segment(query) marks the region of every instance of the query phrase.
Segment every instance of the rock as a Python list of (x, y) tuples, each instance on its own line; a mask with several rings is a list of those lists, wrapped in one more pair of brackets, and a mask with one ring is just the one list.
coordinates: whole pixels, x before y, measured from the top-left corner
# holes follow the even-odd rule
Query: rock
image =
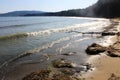
[(32, 72), (32, 73), (24, 77), (22, 80), (73, 80), (70, 76), (60, 73), (56, 73), (50, 70), (48, 70), (44, 69), (46, 70), (41, 70), (36, 72)]
[(120, 77), (116, 76), (113, 72), (108, 80), (120, 80)]
[(59, 70), (61, 71), (61, 72), (67, 75), (72, 75), (76, 73), (77, 72), (73, 69), (69, 68), (63, 68)]
[(62, 54), (63, 55), (70, 56), (78, 53), (76, 52), (71, 52)]
[(52, 79), (50, 80), (73, 80), (71, 77), (64, 74), (54, 74)]
[(84, 64), (80, 66), (78, 66), (74, 68), (77, 73), (84, 72), (86, 72), (90, 70), (92, 71), (92, 67), (93, 68), (91, 64), (87, 63), (85, 64)]
[(116, 51), (106, 51), (109, 53), (107, 55), (111, 57), (120, 57), (120, 53)]
[(93, 71), (92, 70), (93, 66), (91, 64), (87, 63), (82, 66), (85, 66), (85, 71), (87, 72), (89, 70)]
[(92, 45), (88, 46), (86, 50), (85, 50), (87, 54), (91, 55), (95, 55), (106, 51), (106, 47), (104, 47), (98, 44), (94, 43)]
[(108, 54), (107, 55), (111, 57), (120, 57), (120, 46), (119, 48), (120, 44), (119, 42), (115, 42), (114, 44), (109, 46), (108, 51), (107, 50)]
[(64, 67), (68, 68), (72, 68), (76, 66), (77, 65), (68, 60), (64, 59), (57, 59), (53, 61), (52, 62), (53, 66), (57, 68), (64, 68)]
[(33, 72), (22, 79), (23, 80), (49, 80), (49, 75), (51, 71), (52, 70), (39, 70), (41, 71)]

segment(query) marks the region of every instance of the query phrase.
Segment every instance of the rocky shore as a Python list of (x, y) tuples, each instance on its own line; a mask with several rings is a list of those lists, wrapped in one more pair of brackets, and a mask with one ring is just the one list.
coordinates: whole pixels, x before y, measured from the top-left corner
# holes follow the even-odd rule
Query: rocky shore
[[(120, 68), (119, 70), (120, 66), (120, 62), (119, 64), (120, 60), (120, 39), (119, 35), (115, 35), (111, 37), (110, 40), (112, 43), (111, 45), (107, 46), (107, 51), (106, 51), (102, 54), (93, 56), (94, 58), (90, 63), (96, 67), (96, 71), (88, 76), (87, 76), (86, 80), (120, 80)], [(114, 32), (119, 32), (120, 30), (119, 31), (120, 25), (119, 26), (120, 22), (120, 21), (116, 19), (114, 19), (112, 20), (116, 23), (113, 23), (113, 25), (109, 27), (107, 27), (107, 30), (104, 30), (109, 32), (111, 31)], [(116, 25), (114, 24), (117, 23)]]
[[(90, 60), (89, 59), (87, 63), (82, 65), (78, 65), (69, 60), (62, 58), (56, 59), (52, 61), (52, 67), (51, 67), (47, 69), (41, 70), (34, 72), (31, 73), (24, 77), (23, 80), (120, 80), (120, 68), (119, 70), (120, 64), (119, 65), (120, 57), (120, 47), (119, 36), (117, 35), (113, 35), (113, 36), (110, 40), (112, 41), (112, 45), (106, 46), (95, 43), (92, 44), (85, 50), (87, 54), (92, 56), (94, 58)], [(119, 22), (117, 21), (110, 22), (112, 23), (111, 25), (106, 27), (105, 32), (113, 31), (114, 33), (117, 30), (117, 32), (119, 32), (118, 27), (119, 29)], [(65, 56), (70, 56), (78, 54), (75, 52), (71, 52), (73, 53), (69, 53), (61, 54)], [(117, 29), (115, 29), (116, 27)]]

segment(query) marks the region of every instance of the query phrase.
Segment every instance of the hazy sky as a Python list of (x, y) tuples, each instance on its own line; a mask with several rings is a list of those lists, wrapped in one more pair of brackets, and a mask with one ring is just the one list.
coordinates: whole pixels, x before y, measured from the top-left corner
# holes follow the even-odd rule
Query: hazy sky
[(0, 0), (0, 13), (9, 12), (9, 11), (22, 10), (35, 10), (48, 11), (53, 12), (58, 11), (71, 9), (84, 8), (89, 6), (97, 2), (97, 0)]

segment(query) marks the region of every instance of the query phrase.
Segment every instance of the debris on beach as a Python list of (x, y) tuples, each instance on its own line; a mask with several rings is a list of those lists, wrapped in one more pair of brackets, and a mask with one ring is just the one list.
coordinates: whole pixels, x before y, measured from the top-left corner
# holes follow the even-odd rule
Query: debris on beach
[(87, 54), (92, 55), (97, 55), (98, 54), (106, 51), (106, 47), (104, 47), (98, 44), (94, 43), (92, 45), (88, 46), (86, 50), (85, 50)]

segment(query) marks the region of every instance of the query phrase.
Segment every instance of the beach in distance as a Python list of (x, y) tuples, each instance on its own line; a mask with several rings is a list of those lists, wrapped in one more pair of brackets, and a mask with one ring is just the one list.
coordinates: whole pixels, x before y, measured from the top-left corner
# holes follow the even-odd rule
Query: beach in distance
[(0, 79), (5, 80), (32, 80), (27, 78), (30, 78), (30, 76), (36, 78), (35, 75), (45, 75), (41, 77), (45, 80), (48, 80), (45, 78), (51, 78), (49, 77), (43, 77), (48, 75), (45, 74), (52, 74), (53, 76), (56, 75), (62, 76), (66, 80), (70, 78), (70, 80), (85, 79), (83, 78), (89, 79), (93, 79), (89, 74), (96, 72), (97, 68), (98, 67), (93, 64), (95, 58), (96, 60), (96, 57), (93, 59), (94, 56), (88, 55), (85, 51), (88, 46), (94, 43), (95, 43), (106, 46), (113, 44), (110, 41), (111, 36), (107, 36), (101, 37), (101, 34), (84, 34), (82, 33), (91, 32), (104, 32), (105, 30), (115, 30), (116, 27), (112, 29), (110, 25), (114, 26), (115, 22), (108, 19), (100, 18), (93, 18), (73, 17), (1, 17), (0, 24), (0, 54)]

